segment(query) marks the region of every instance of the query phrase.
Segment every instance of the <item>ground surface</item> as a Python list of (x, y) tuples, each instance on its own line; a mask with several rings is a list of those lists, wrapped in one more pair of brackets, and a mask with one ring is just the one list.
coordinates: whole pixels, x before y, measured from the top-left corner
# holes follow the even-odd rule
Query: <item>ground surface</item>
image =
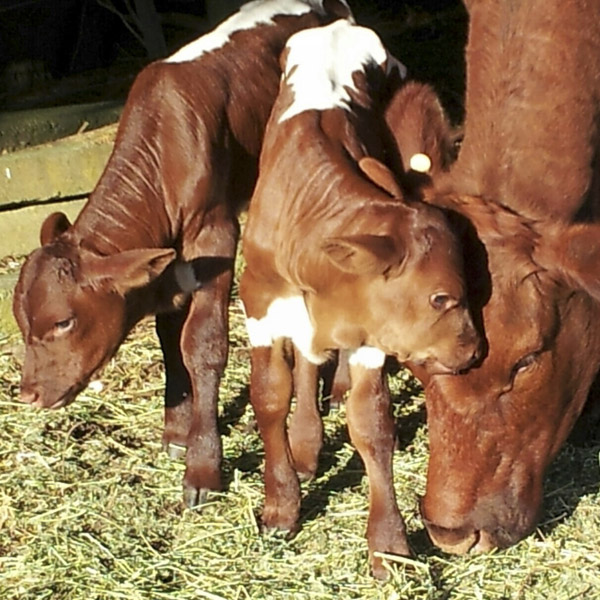
[[(302, 529), (293, 540), (259, 533), (259, 516), (262, 500), (262, 443), (251, 425), (252, 411), (248, 404), (248, 348), (239, 307), (235, 299), (232, 305), (231, 359), (222, 385), (220, 415), (227, 489), (196, 510), (183, 509), (180, 501), (183, 464), (169, 460), (161, 451), (163, 367), (151, 320), (141, 322), (102, 375), (96, 388), (84, 392), (70, 408), (56, 411), (35, 411), (16, 402), (23, 345), (9, 320), (0, 329), (0, 598), (9, 600), (124, 599), (307, 599), (506, 600), (550, 598), (561, 600), (600, 599), (600, 445), (578, 448), (567, 445), (553, 466), (547, 481), (546, 505), (539, 529), (515, 547), (488, 555), (450, 558), (430, 547), (417, 511), (417, 496), (425, 490), (427, 447), (423, 400), (419, 386), (404, 374), (392, 379), (400, 443), (395, 456), (396, 491), (415, 554), (414, 560), (389, 560), (391, 579), (382, 585), (369, 576), (364, 535), (367, 505), (367, 485), (361, 462), (348, 441), (343, 410), (325, 418), (327, 438), (317, 479), (303, 486)], [(19, 260), (0, 260), (1, 271), (14, 271)]]

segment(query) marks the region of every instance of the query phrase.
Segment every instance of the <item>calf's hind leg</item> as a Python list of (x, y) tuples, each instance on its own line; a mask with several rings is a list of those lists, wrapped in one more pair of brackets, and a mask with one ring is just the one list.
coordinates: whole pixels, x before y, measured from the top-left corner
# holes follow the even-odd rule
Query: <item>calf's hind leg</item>
[(294, 348), (295, 361), (293, 374), (296, 405), (289, 422), (288, 435), (291, 452), (295, 469), (300, 479), (306, 481), (313, 478), (317, 470), (319, 454), (323, 443), (323, 425), (318, 406), (318, 366), (309, 362), (298, 350)]
[(319, 368), (323, 381), (323, 401), (325, 412), (332, 410), (334, 411), (339, 409), (343, 403), (344, 398), (350, 387), (350, 377), (348, 361), (350, 351), (341, 349), (335, 352), (335, 356)]

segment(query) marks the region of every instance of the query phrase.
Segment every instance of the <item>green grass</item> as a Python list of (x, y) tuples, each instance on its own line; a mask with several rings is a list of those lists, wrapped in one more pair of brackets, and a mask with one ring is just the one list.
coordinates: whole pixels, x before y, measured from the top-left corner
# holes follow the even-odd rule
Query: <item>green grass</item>
[(161, 450), (163, 367), (151, 320), (141, 322), (100, 377), (102, 390), (84, 392), (70, 408), (43, 412), (17, 403), (22, 343), (13, 331), (0, 333), (0, 599), (229, 599), (380, 599), (391, 600), (600, 599), (600, 539), (599, 446), (580, 448), (567, 445), (549, 472), (545, 511), (537, 531), (511, 549), (486, 555), (459, 557), (445, 556), (428, 543), (417, 509), (417, 495), (424, 492), (427, 457), (427, 442), (423, 399), (419, 386), (405, 374), (392, 380), (400, 441), (395, 457), (396, 492), (415, 553), (413, 560), (389, 558), (391, 579), (383, 584), (370, 578), (364, 534), (367, 510), (367, 485), (361, 463), (347, 439), (343, 410), (325, 418), (327, 438), (317, 479), (303, 486), (302, 529), (294, 539), (259, 532), (259, 516), (263, 497), (261, 474), (262, 444), (252, 425), (252, 412), (248, 402), (249, 355), (240, 308), (232, 302), (231, 360), (222, 384), (220, 418), (223, 435), (226, 491), (212, 496), (206, 505), (192, 510), (181, 507), (182, 463), (169, 460)]

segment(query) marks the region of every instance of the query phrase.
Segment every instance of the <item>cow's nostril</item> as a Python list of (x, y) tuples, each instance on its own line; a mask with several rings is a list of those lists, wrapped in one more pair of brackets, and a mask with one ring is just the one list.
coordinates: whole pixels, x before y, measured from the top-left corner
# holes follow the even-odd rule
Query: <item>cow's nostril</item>
[(461, 555), (471, 552), (474, 547), (477, 547), (480, 541), (480, 532), (467, 524), (461, 527), (446, 527), (434, 524), (429, 518), (425, 505), (423, 496), (419, 502), (420, 510), (426, 530), (431, 540), (434, 544), (445, 552)]
[(463, 555), (472, 552), (474, 548), (476, 549), (480, 540), (480, 532), (475, 530), (457, 529), (448, 529), (425, 522), (427, 533), (434, 544), (445, 552), (452, 554)]

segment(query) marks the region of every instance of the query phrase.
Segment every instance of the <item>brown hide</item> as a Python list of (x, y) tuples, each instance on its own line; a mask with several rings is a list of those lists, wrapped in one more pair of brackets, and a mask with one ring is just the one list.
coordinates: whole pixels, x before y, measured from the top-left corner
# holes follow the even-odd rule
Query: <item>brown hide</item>
[[(189, 505), (201, 500), (206, 490), (220, 488), (221, 444), (216, 425), (218, 384), (227, 359), (227, 310), (238, 232), (237, 211), (248, 199), (254, 183), (263, 131), (278, 87), (280, 75), (279, 54), (291, 33), (350, 14), (343, 1), (325, 2), (332, 12), (311, 10), (317, 3), (297, 2), (304, 12), (299, 15), (274, 14), (273, 21), (234, 31), (223, 45), (192, 60), (154, 62), (141, 72), (134, 83), (122, 115), (113, 153), (91, 197), (72, 228), (63, 216), (52, 215), (41, 229), (42, 247), (31, 254), (22, 269), (14, 298), (14, 311), (27, 346), (21, 386), (21, 399), (38, 407), (58, 407), (70, 403), (114, 353), (132, 326), (144, 315), (157, 313), (157, 328), (165, 359), (166, 375), (164, 444), (172, 455), (187, 446), (184, 496)], [(247, 18), (262, 10), (260, 2), (245, 12)]]
[(600, 92), (597, 18), (600, 8), (594, 0), (529, 0), (522, 2), (507, 0), (475, 0), (468, 6), (470, 13), (470, 33), (466, 51), (467, 77), (465, 134), (460, 159), (454, 174), (459, 192), (493, 199), (527, 217), (548, 221), (597, 218), (600, 208), (598, 204), (597, 101)]
[[(350, 436), (365, 464), (370, 484), (370, 506), (367, 531), (369, 551), (374, 574), (380, 578), (388, 575), (375, 551), (405, 554), (409, 551), (392, 484), (391, 459), (394, 443), (394, 425), (389, 413), (389, 395), (382, 364), (369, 364), (358, 349), (415, 360), (434, 372), (462, 370), (476, 358), (479, 346), (464, 299), (461, 251), (441, 211), (406, 198), (389, 170), (374, 157), (382, 157), (385, 128), (381, 115), (388, 92), (383, 74), (391, 58), (381, 65), (372, 56), (353, 64), (352, 88), (346, 87), (351, 100), (324, 107), (320, 97), (315, 109), (295, 87), (296, 76), (315, 94), (325, 72), (326, 90), (340, 90), (338, 65), (347, 65), (354, 49), (369, 47), (367, 30), (339, 23), (290, 38), (285, 73), (265, 134), (258, 181), (250, 206), (243, 242), (246, 267), (240, 282), (240, 294), (245, 307), (252, 350), (251, 400), (265, 447), (265, 505), (262, 518), (265, 526), (295, 531), (298, 524), (300, 492), (296, 473), (314, 475), (315, 456), (320, 444), (318, 416), (301, 398), (314, 398), (317, 365), (326, 360), (331, 350), (350, 351), (351, 392), (346, 404)], [(347, 60), (321, 65), (297, 59), (296, 48), (312, 45), (341, 53)], [(293, 387), (288, 338), (295, 342), (296, 370), (305, 386), (297, 391), (299, 416), (285, 429)], [(304, 108), (289, 118), (287, 113), (299, 104)]]
[(432, 376), (426, 388), (430, 451), (426, 493), (422, 501), (422, 515), (433, 542), (445, 550), (458, 553), (487, 550), (515, 543), (534, 528), (541, 509), (544, 472), (564, 442), (584, 404), (600, 362), (600, 261), (600, 225), (575, 222), (597, 216), (598, 95), (600, 91), (600, 4), (583, 0), (498, 0), (469, 2), (471, 21), (467, 54), (468, 68), (465, 136), (460, 155), (449, 175), (438, 178), (428, 202), (448, 208), (463, 226), (469, 301), (487, 342), (484, 360), (466, 373)]

